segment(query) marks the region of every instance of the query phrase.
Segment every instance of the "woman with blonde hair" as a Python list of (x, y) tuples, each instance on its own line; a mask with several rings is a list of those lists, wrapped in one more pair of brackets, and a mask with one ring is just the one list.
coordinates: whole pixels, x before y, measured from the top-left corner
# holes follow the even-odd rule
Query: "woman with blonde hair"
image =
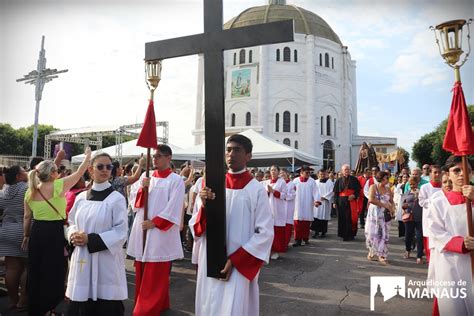
[[(66, 243), (63, 226), (66, 219), (66, 204), (65, 193), (71, 189), (85, 172), (90, 162), (91, 150), (87, 148), (85, 154), (85, 158), (78, 170), (69, 176), (59, 179), (58, 166), (52, 161), (44, 161), (38, 164), (28, 175), (29, 188), (25, 195), (24, 211), (24, 236), (21, 248), (28, 251), (28, 275), (27, 288), (29, 300), (29, 315), (51, 315), (54, 308), (64, 297), (64, 283), (66, 270), (64, 260), (64, 248)], [(34, 218), (33, 226), (30, 224)]]

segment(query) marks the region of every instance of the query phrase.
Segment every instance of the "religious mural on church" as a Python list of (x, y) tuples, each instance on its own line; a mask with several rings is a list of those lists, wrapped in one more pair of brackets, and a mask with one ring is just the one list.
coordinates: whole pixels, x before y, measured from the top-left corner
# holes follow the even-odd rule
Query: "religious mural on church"
[(231, 93), (231, 97), (233, 98), (246, 97), (250, 97), (251, 83), (251, 69), (240, 69), (232, 71)]

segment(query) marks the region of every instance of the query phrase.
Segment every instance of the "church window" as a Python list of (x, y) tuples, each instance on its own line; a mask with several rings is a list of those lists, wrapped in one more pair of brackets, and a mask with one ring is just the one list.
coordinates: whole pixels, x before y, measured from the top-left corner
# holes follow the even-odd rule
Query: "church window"
[(246, 126), (250, 126), (251, 124), (251, 114), (252, 113), (248, 112), (246, 114)]
[(279, 132), (279, 113), (276, 113), (275, 118), (275, 132)]
[(326, 118), (326, 134), (327, 136), (331, 136), (331, 117), (329, 114)]
[(298, 54), (296, 48), (294, 51), (294, 62), (298, 62)]
[(276, 52), (276, 61), (280, 61), (280, 49), (277, 49)]
[(291, 142), (289, 138), (285, 138), (283, 141), (283, 144), (289, 146), (291, 146)]
[(294, 132), (297, 133), (298, 133), (298, 115), (299, 114), (295, 113), (294, 126)]
[(323, 65), (322, 60), (322, 55), (320, 52), (319, 57), (319, 65), (322, 66)]
[(295, 141), (294, 144), (294, 148), (297, 149), (298, 149), (298, 141)]
[(331, 64), (333, 70), (334, 68), (334, 57), (331, 58)]
[(283, 132), (291, 132), (290, 128), (291, 122), (290, 112), (289, 111), (285, 111), (283, 114)]
[(249, 63), (252, 63), (252, 56), (253, 58), (252, 54), (252, 50), (250, 50), (249, 53)]
[(246, 52), (245, 54), (245, 49), (241, 49), (239, 55), (239, 64), (244, 64), (245, 62)]
[(327, 53), (325, 53), (325, 67), (328, 67), (329, 69), (329, 54)]
[(234, 53), (233, 58), (233, 65), (236, 65), (237, 55), (238, 54)]
[(320, 126), (321, 124), (320, 131), (321, 129), (320, 134), (322, 135), (324, 134), (323, 130), (324, 131), (323, 125), (324, 121), (324, 117), (322, 115), (320, 118)]
[(286, 61), (290, 62), (291, 60), (291, 55), (290, 57), (291, 52), (289, 47), (285, 47), (283, 53), (283, 61)]
[(232, 127), (235, 126), (236, 117), (235, 113), (232, 113), (231, 116), (231, 125)]
[(337, 129), (336, 128), (336, 118), (334, 118), (334, 123), (333, 127), (334, 131), (334, 136), (336, 137), (337, 136), (336, 133)]

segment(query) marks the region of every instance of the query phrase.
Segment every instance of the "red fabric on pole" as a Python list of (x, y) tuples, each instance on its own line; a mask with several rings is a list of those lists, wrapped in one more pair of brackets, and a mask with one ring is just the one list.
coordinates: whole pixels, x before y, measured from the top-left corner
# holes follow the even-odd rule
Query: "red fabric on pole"
[(286, 252), (288, 243), (285, 244), (286, 238), (285, 234), (286, 230), (285, 226), (280, 227), (278, 226), (274, 226), (274, 237), (271, 251), (281, 253)]
[(157, 147), (156, 121), (155, 117), (154, 108), (154, 101), (150, 99), (148, 108), (146, 114), (144, 124), (141, 131), (137, 141), (137, 146), (148, 148), (152, 148), (156, 149)]
[(171, 263), (169, 262), (146, 262), (146, 263), (135, 261), (136, 277), (135, 304), (133, 312), (133, 316), (151, 316), (160, 315), (161, 312), (170, 308), (169, 293), (169, 278)]
[(452, 153), (457, 156), (461, 156), (474, 154), (474, 137), (469, 115), (466, 105), (461, 82), (456, 82), (453, 89), (453, 96), (446, 132), (443, 144), (443, 149)]

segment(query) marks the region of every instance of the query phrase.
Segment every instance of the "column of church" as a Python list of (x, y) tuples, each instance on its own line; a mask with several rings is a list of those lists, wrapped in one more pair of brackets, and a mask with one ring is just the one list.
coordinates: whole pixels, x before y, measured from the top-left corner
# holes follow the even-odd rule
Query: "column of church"
[(264, 45), (259, 48), (260, 52), (259, 61), (259, 77), (258, 82), (259, 86), (258, 107), (258, 125), (263, 127), (262, 134), (269, 135), (273, 125), (269, 122), (267, 108), (268, 110), (269, 96), (268, 91), (269, 87), (268, 60), (268, 56), (269, 45)]
[(318, 157), (322, 157), (322, 149), (319, 145), (320, 141), (320, 137), (317, 131), (317, 125), (319, 112), (315, 110), (315, 101), (316, 79), (315, 68), (316, 62), (315, 43), (313, 35), (306, 35), (306, 67), (307, 71), (306, 76), (306, 120), (307, 134), (304, 140), (309, 153)]

